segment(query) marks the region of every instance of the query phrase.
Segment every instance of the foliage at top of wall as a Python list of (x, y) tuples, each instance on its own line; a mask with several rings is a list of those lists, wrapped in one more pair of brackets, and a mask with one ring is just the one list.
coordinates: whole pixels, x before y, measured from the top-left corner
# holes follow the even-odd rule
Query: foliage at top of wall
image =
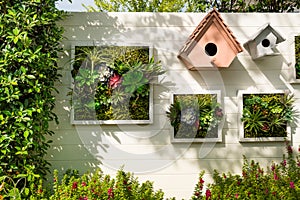
[(0, 124), (0, 177), (10, 177), (6, 185), (12, 185), (15, 179), (21, 177), (25, 177), (20, 185), (25, 185), (25, 179), (27, 183), (25, 193), (29, 193), (29, 188), (39, 177), (43, 177), (48, 172), (49, 164), (44, 158), (50, 143), (45, 136), (54, 134), (49, 129), (49, 121), (57, 120), (56, 116), (52, 111), (55, 104), (55, 99), (54, 94), (56, 91), (54, 84), (59, 78), (57, 60), (60, 49), (59, 43), (62, 38), (63, 29), (55, 23), (62, 19), (65, 14), (54, 7), (57, 0), (12, 0), (8, 1), (1, 1), (0, 6)]
[(295, 9), (299, 9), (300, 3), (298, 0), (278, 1), (260, 1), (238, 0), (222, 0), (218, 1), (198, 0), (155, 0), (151, 1), (145, 0), (133, 0), (129, 1), (123, 0), (94, 0), (97, 7), (97, 9), (90, 7), (86, 7), (88, 11), (92, 11), (121, 12), (205, 12), (215, 7), (215, 8), (221, 12), (294, 12)]

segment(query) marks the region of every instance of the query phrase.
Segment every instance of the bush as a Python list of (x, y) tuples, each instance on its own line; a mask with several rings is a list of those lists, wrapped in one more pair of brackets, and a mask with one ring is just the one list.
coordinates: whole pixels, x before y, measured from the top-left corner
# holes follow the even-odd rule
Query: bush
[(148, 181), (140, 184), (138, 180), (131, 173), (127, 173), (120, 169), (117, 173), (116, 177), (112, 178), (108, 175), (103, 174), (103, 173), (99, 168), (96, 172), (92, 173), (86, 173), (79, 177), (76, 171), (72, 173), (68, 173), (64, 175), (63, 179), (59, 182), (57, 171), (54, 171), (53, 195), (48, 195), (42, 190), (38, 190), (36, 196), (30, 198), (35, 199), (39, 199), (62, 200), (66, 199), (70, 200), (74, 199), (79, 200), (103, 199), (108, 200), (116, 199), (117, 200), (140, 200), (144, 199), (151, 200), (160, 200), (164, 198), (164, 193), (160, 190), (154, 191), (152, 182)]
[(242, 171), (242, 175), (233, 175), (230, 173), (224, 174), (226, 173), (220, 174), (219, 172), (215, 171), (213, 178), (215, 183), (209, 184), (205, 192), (203, 190), (204, 182), (203, 178), (204, 172), (200, 173), (199, 181), (196, 185), (192, 198), (193, 200), (202, 199), (274, 199), (297, 199), (300, 195), (300, 164), (299, 155), (295, 156), (293, 154), (293, 150), (291, 146), (287, 144), (287, 151), (288, 155), (287, 159), (283, 155), (283, 161), (277, 164), (273, 163), (266, 171), (257, 163), (253, 161), (249, 162), (244, 157), (244, 163)]
[[(38, 183), (38, 179), (45, 176), (49, 168), (49, 164), (45, 158), (50, 141), (46, 139), (47, 134), (52, 136), (53, 132), (49, 130), (49, 121), (57, 120), (56, 116), (52, 111), (55, 104), (54, 92), (56, 91), (54, 84), (59, 78), (57, 62), (58, 56), (60, 49), (59, 44), (62, 38), (63, 28), (57, 25), (57, 21), (63, 19), (64, 13), (55, 7), (56, 0), (11, 0), (9, 1), (1, 1), (0, 6), (0, 98), (0, 177), (5, 183), (5, 188), (10, 191), (14, 188), (20, 190), (24, 188), (22, 195), (28, 196), (33, 186)], [(0, 197), (5, 194), (1, 190)]]

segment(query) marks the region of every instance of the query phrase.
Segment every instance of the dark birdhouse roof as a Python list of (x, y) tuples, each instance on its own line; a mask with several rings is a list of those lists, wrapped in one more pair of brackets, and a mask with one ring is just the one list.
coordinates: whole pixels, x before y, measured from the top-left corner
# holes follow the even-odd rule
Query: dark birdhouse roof
[(285, 39), (285, 38), (279, 33), (268, 23), (266, 24), (259, 28), (260, 29), (256, 32), (257, 33), (253, 35), (246, 43), (250, 43), (248, 42), (256, 40), (259, 36), (265, 32), (268, 32), (274, 34), (277, 39), (276, 40), (276, 44), (280, 43), (286, 40)]

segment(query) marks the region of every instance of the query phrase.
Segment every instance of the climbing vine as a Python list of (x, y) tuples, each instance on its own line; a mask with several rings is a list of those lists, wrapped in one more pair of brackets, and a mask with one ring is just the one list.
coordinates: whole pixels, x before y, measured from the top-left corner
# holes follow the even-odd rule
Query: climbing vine
[(29, 188), (33, 187), (39, 178), (43, 178), (46, 174), (49, 168), (49, 164), (44, 157), (51, 141), (47, 140), (46, 136), (54, 134), (49, 128), (49, 122), (54, 120), (57, 121), (57, 117), (52, 111), (55, 105), (55, 99), (54, 95), (57, 91), (53, 83), (59, 79), (57, 60), (60, 49), (59, 44), (62, 38), (63, 29), (57, 25), (57, 21), (62, 19), (65, 15), (63, 11), (59, 11), (55, 6), (56, 0), (12, 0), (0, 2), (0, 115), (0, 177), (8, 177), (4, 187), (13, 187), (16, 182), (21, 179), (17, 186), (24, 189), (23, 195), (29, 195), (30, 191)]

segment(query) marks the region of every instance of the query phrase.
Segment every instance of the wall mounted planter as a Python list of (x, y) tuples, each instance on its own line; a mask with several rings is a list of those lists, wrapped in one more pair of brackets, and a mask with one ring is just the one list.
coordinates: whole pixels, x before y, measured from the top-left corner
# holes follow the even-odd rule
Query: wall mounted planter
[(276, 48), (276, 45), (286, 40), (269, 24), (265, 24), (258, 30), (256, 34), (251, 37), (244, 45), (245, 49), (249, 52), (252, 58), (253, 59), (257, 59), (261, 58), (265, 56), (270, 56), (279, 55), (279, 53)]
[(220, 104), (221, 98), (221, 91), (205, 91), (198, 94), (172, 94), (171, 105), (167, 113), (170, 122), (172, 127), (172, 142), (176, 143), (177, 142), (222, 142), (222, 128), (220, 123), (223, 119), (223, 111)]
[(213, 67), (229, 67), (229, 66), (239, 52), (242, 52), (242, 48), (228, 27), (224, 22), (219, 13), (216, 9), (214, 9), (208, 13), (204, 19), (203, 19), (190, 36), (182, 48), (179, 52), (178, 57), (184, 64), (188, 69), (193, 70), (198, 70), (202, 68)]
[(296, 82), (299, 83), (300, 83), (300, 35), (298, 35), (294, 37), (295, 49), (295, 72)]
[(254, 142), (283, 141), (291, 139), (291, 128), (289, 124), (293, 115), (293, 101), (291, 96), (287, 94), (284, 90), (276, 90), (272, 91), (264, 92), (253, 90), (248, 91), (246, 90), (242, 90), (238, 92), (239, 108), (239, 138), (240, 142)]
[[(99, 46), (84, 44), (79, 44), (72, 47), (72, 75), (73, 79), (72, 88), (72, 101), (71, 124), (145, 124), (152, 123), (153, 119), (153, 94), (152, 77), (148, 76), (147, 73), (154, 61), (150, 58), (152, 55), (150, 46), (129, 46), (128, 44), (124, 46), (116, 46), (112, 45), (106, 46)], [(144, 70), (145, 65), (150, 67)]]

